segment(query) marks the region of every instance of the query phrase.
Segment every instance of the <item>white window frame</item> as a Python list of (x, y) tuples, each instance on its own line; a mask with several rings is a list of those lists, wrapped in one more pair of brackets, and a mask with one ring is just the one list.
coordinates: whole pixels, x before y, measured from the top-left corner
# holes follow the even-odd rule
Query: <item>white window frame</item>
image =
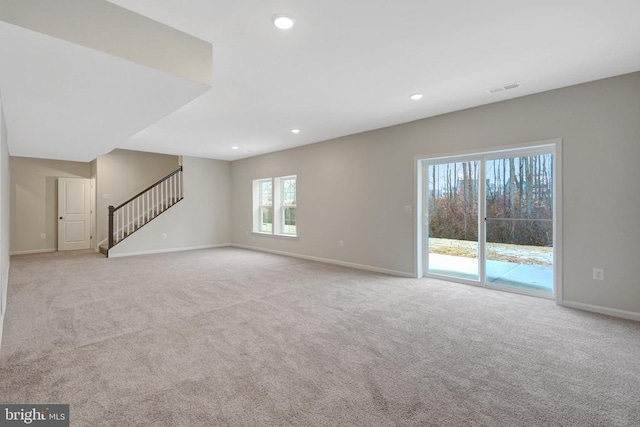
[[(253, 180), (253, 234), (282, 237), (294, 238), (298, 238), (298, 226), (296, 221), (295, 227), (295, 233), (288, 232), (285, 223), (285, 212), (286, 208), (296, 208), (296, 219), (297, 221), (297, 175), (289, 175), (285, 176), (270, 178), (265, 178)], [(263, 230), (261, 217), (263, 209), (268, 205), (262, 205), (262, 183), (271, 181), (272, 197), (272, 225), (271, 230)], [(289, 180), (294, 180), (296, 184), (296, 205), (284, 205), (284, 183)]]
[[(253, 180), (253, 193), (254, 197), (253, 208), (254, 212), (253, 217), (253, 232), (260, 233), (271, 234), (273, 231), (273, 193), (273, 179), (270, 178), (266, 179)], [(262, 213), (264, 209), (270, 207), (272, 211), (272, 223), (271, 230), (262, 230)], [(262, 183), (271, 182), (271, 189), (272, 193), (271, 200), (271, 205), (265, 204), (262, 203)]]
[(290, 205), (285, 205), (285, 190), (284, 186), (286, 181), (294, 181), (296, 186), (296, 194), (297, 192), (297, 176), (293, 175), (274, 178), (274, 199), (276, 202), (274, 218), (277, 216), (276, 226), (275, 229), (276, 233), (275, 234), (287, 236), (297, 236), (297, 223), (295, 224), (296, 232), (292, 233), (286, 231), (285, 216), (285, 210), (288, 208), (295, 208), (297, 211), (297, 193), (295, 196), (296, 204)]

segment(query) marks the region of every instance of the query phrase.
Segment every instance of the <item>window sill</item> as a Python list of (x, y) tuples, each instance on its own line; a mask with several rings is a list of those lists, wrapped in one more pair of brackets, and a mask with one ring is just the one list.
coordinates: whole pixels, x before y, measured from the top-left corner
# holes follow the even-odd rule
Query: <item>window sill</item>
[(251, 232), (253, 236), (271, 237), (285, 239), (295, 240), (299, 240), (299, 236), (295, 235), (273, 234), (274, 233), (264, 232), (253, 231)]

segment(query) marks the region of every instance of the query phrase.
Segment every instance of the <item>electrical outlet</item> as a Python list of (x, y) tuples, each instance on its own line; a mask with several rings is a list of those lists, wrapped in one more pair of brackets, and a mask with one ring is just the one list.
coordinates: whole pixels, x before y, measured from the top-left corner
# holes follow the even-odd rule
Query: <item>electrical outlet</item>
[(340, 248), (344, 247), (344, 242), (343, 240), (339, 240), (339, 247), (342, 247)]
[(599, 268), (594, 268), (593, 271), (593, 279), (596, 280), (604, 280), (604, 270)]
[(165, 232), (166, 233), (162, 233), (162, 237), (163, 239), (167, 239), (168, 237), (167, 233)]
[(41, 235), (41, 239), (45, 240), (46, 238), (46, 233), (42, 233)]
[(404, 208), (404, 213), (407, 214), (411, 214), (412, 212), (412, 206), (410, 205), (405, 205)]

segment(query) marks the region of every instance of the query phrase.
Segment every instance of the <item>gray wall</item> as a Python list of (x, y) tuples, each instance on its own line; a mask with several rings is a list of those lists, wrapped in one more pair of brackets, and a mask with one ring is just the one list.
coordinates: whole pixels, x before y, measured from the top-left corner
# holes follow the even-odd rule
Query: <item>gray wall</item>
[[(184, 199), (110, 250), (110, 257), (136, 254), (228, 245), (231, 239), (230, 192), (230, 162), (216, 160), (188, 157), (183, 157), (183, 181)], [(162, 233), (167, 233), (167, 239), (163, 239)]]
[(170, 155), (158, 154), (124, 150), (115, 150), (108, 154), (98, 157), (95, 167), (97, 190), (96, 207), (98, 244), (106, 239), (108, 231), (108, 205), (117, 206), (132, 197), (179, 167), (179, 157)]
[[(403, 214), (403, 205), (415, 205), (414, 157), (457, 153), (555, 138), (563, 138), (563, 278), (564, 302), (640, 313), (640, 264), (637, 257), (640, 252), (640, 193), (637, 189), (640, 176), (640, 73), (627, 75), (547, 92), (275, 153), (234, 162), (231, 167), (233, 232), (233, 242), (240, 245), (369, 266), (407, 274), (415, 274), (415, 215)], [(252, 235), (252, 179), (298, 174), (298, 240)], [(592, 281), (592, 267), (605, 268), (605, 281)], [(338, 248), (338, 240), (345, 240), (344, 248)]]
[(0, 285), (0, 343), (2, 337), (3, 321), (6, 308), (9, 262), (9, 222), (10, 216), (9, 205), (9, 182), (10, 178), (9, 171), (9, 155), (7, 143), (7, 131), (1, 98), (0, 101), (0, 270), (1, 274)]
[(95, 159), (89, 163), (90, 167), (90, 177), (93, 182), (93, 187), (91, 195), (91, 211), (92, 209), (91, 218), (91, 236), (95, 236), (94, 237), (91, 242), (91, 247), (96, 250), (99, 242), (97, 231), (97, 214), (96, 203), (97, 181), (97, 159)]
[[(71, 177), (90, 178), (90, 163), (38, 159), (18, 157), (10, 157), (11, 180), (10, 187), (10, 208), (11, 230), (10, 247), (11, 253), (25, 253), (52, 250), (57, 250), (57, 234), (58, 230), (57, 213), (57, 177)], [(42, 233), (46, 234), (46, 239), (41, 238)]]

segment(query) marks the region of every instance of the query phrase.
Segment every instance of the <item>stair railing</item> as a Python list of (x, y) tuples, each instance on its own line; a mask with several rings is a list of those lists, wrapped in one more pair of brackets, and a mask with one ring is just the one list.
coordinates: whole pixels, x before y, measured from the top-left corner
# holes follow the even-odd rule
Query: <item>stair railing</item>
[(182, 166), (128, 200), (116, 207), (108, 206), (108, 245), (109, 249), (155, 218), (171, 206), (183, 199), (183, 171)]

